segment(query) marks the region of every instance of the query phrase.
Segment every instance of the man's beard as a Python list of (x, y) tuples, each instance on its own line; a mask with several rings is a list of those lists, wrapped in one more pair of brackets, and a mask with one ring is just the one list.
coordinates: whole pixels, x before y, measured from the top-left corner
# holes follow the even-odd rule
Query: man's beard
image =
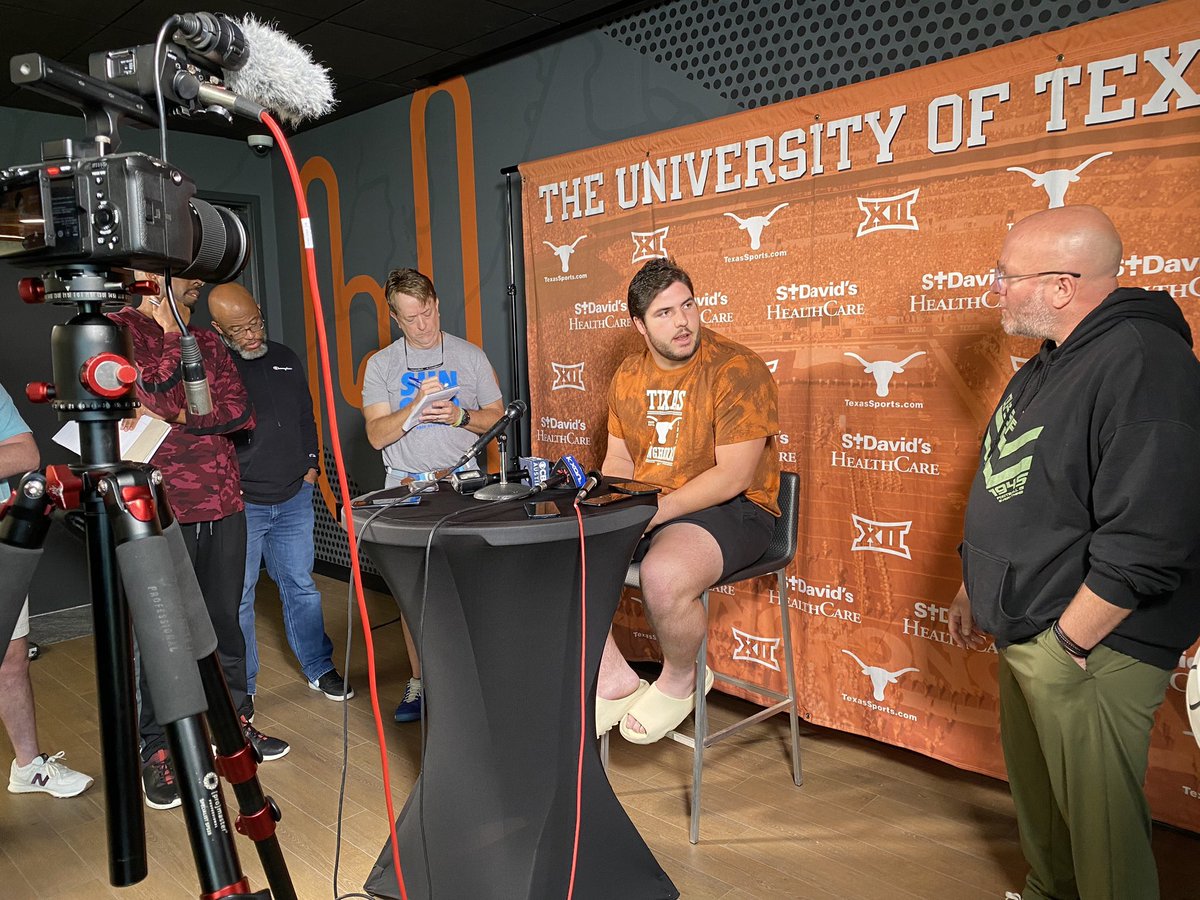
[(242, 349), (240, 345), (233, 341), (224, 334), (219, 334), (220, 340), (231, 350), (244, 359), (249, 360), (260, 358), (268, 352), (268, 347), (266, 341), (261, 342), (258, 348), (252, 351), (246, 351)]
[(690, 349), (686, 351), (676, 350), (672, 342), (661, 342), (655, 338), (651, 337), (651, 343), (655, 350), (664, 358), (679, 362), (687, 361), (698, 351), (700, 344), (699, 331), (693, 333), (694, 340)]
[(234, 347), (235, 351), (244, 359), (249, 360), (260, 358), (268, 352), (268, 348), (265, 342), (262, 342), (257, 349), (250, 351), (244, 350), (239, 346)]
[(1036, 294), (1029, 298), (1020, 315), (1016, 315), (1010, 310), (1005, 310), (1008, 314), (1008, 321), (1004, 322), (1002, 317), (1002, 328), (1008, 335), (1033, 338), (1040, 340), (1052, 340), (1056, 324), (1052, 313), (1043, 303), (1043, 292), (1039, 290)]

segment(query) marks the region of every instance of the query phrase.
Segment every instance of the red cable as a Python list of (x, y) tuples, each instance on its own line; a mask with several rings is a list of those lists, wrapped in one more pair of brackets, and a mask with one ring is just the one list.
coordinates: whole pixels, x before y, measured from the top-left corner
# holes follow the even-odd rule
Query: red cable
[(581, 574), (581, 645), (579, 679), (580, 697), (580, 735), (578, 757), (576, 792), (576, 810), (571, 869), (567, 900), (572, 900), (576, 874), (581, 824), (583, 767), (586, 736), (586, 646), (587, 632), (586, 619), (587, 615), (586, 598), (586, 554), (582, 513), (577, 499), (574, 505), (579, 527)]
[[(309, 212), (298, 169), (285, 134), (269, 113), (264, 111), (260, 117), (275, 137), (283, 154), (295, 194), (304, 240), (304, 253), (308, 278), (311, 286), (323, 385), (332, 447), (341, 495), (344, 500), (349, 497), (348, 481), (341, 449), (324, 317), (320, 299)], [(378, 700), (373, 639), (362, 584), (357, 541), (350, 504), (343, 502), (346, 523), (353, 584), (355, 588), (365, 642), (371, 700), (380, 749), (382, 774), (395, 872), (402, 900), (408, 900), (400, 863), (385, 736)]]

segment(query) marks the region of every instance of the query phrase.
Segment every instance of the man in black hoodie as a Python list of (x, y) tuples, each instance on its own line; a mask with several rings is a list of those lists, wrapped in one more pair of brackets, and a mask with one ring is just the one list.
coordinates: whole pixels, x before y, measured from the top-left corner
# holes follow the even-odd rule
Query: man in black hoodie
[(214, 328), (229, 347), (256, 414), (256, 426), (235, 438), (247, 519), (247, 554), (239, 616), (246, 643), (247, 690), (252, 710), (259, 667), (254, 610), (256, 588), (263, 559), (279, 590), (286, 636), (311, 689), (336, 702), (350, 699), (354, 693), (333, 665), (333, 644), (325, 632), (321, 596), (311, 576), (314, 556), (314, 486), (319, 473), (317, 439), (311, 398), (305, 373), (295, 353), (284, 345), (266, 339), (264, 322), (253, 296), (238, 283), (214, 286), (208, 302)]
[(964, 647), (981, 641), (979, 630), (994, 635), (999, 653), (1001, 738), (1029, 874), (1022, 896), (1027, 900), (1158, 897), (1149, 808), (1142, 788), (1153, 720), (1173, 669), (1200, 633), (1200, 370), (1186, 320), (1168, 293), (1116, 287), (1123, 249), (1116, 228), (1098, 208), (1077, 205), (1040, 212), (1015, 224), (1004, 243), (993, 281), (1006, 333), (1043, 339), (1041, 351), (1014, 375), (988, 425), (964, 523), (963, 588), (951, 606), (950, 633)]

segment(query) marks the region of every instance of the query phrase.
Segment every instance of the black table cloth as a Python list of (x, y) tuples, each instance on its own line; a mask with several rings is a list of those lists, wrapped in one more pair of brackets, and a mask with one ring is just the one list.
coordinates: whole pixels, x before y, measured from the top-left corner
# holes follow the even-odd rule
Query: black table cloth
[[(427, 740), (421, 773), (396, 823), (407, 896), (413, 900), (543, 900), (566, 897), (572, 862), (580, 720), (579, 698), (581, 579), (578, 527), (568, 492), (546, 492), (538, 498), (558, 501), (562, 518), (528, 520), (521, 502), (484, 503), (443, 488), (416, 507), (387, 509), (362, 533), (370, 511), (356, 510), (355, 523), (365, 550), (397, 598), (418, 645), (422, 661)], [(605, 638), (620, 597), (624, 573), (636, 542), (655, 509), (653, 498), (637, 498), (584, 512), (587, 553), (587, 617), (585, 739), (581, 825), (574, 895), (579, 900), (671, 900), (679, 895), (616, 799), (600, 763), (595, 736), (594, 711), (596, 679)], [(388, 841), (364, 887), (378, 897), (400, 898)], [(421, 609), (426, 543), (437, 520), (456, 510), (461, 514), (438, 527), (432, 548), (426, 605)]]

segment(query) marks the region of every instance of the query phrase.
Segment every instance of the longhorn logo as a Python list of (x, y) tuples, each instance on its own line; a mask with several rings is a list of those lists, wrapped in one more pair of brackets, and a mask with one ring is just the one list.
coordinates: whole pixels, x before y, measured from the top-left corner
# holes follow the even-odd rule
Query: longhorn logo
[(781, 643), (781, 638), (770, 638), (751, 635), (733, 627), (731, 632), (737, 644), (732, 655), (731, 660), (752, 662), (777, 672), (781, 671), (776, 655)]
[(1070, 184), (1078, 182), (1080, 173), (1092, 163), (1102, 158), (1112, 155), (1112, 151), (1105, 151), (1094, 155), (1073, 169), (1053, 169), (1040, 174), (1018, 166), (1008, 167), (1006, 171), (1022, 173), (1031, 179), (1033, 187), (1043, 187), (1048, 196), (1050, 209), (1062, 207), (1065, 205), (1065, 195)]
[(587, 235), (581, 235), (570, 244), (559, 245), (555, 245), (547, 241), (543, 240), (544, 244), (549, 247), (560, 260), (563, 273), (569, 273), (569, 260), (575, 249), (578, 243), (584, 239)]
[(853, 358), (863, 365), (865, 372), (873, 376), (876, 383), (876, 393), (878, 397), (888, 397), (891, 379), (895, 375), (903, 372), (905, 366), (915, 358), (925, 355), (925, 351), (918, 351), (911, 354), (900, 362), (895, 362), (884, 360), (869, 362), (853, 352), (845, 352), (844, 355)]
[(919, 195), (919, 188), (899, 195), (879, 198), (856, 197), (859, 208), (864, 214), (864, 218), (857, 228), (856, 237), (861, 237), (874, 231), (887, 230), (919, 230), (919, 225), (911, 210)]
[(738, 222), (739, 229), (747, 232), (750, 238), (750, 250), (760, 250), (761, 237), (765, 227), (769, 225), (772, 217), (778, 212), (789, 205), (785, 202), (778, 205), (770, 212), (764, 216), (754, 216), (744, 219), (731, 212), (726, 212), (722, 215), (731, 218)]
[(664, 445), (672, 430), (677, 424), (681, 420), (682, 416), (677, 415), (671, 418), (665, 419), (660, 419), (656, 416), (652, 414), (647, 414), (647, 425), (655, 429), (657, 440), (660, 445)]
[(631, 232), (631, 237), (634, 243), (634, 249), (631, 262), (636, 263), (657, 258), (667, 258), (668, 254), (665, 248), (665, 241), (670, 225), (647, 233)]
[(563, 389), (572, 389), (586, 392), (586, 387), (583, 380), (583, 371), (585, 363), (581, 362), (577, 364), (568, 365), (551, 362), (554, 378), (551, 390), (556, 391)]
[(842, 652), (851, 657), (860, 667), (862, 674), (867, 675), (871, 682), (874, 690), (874, 700), (884, 702), (884, 691), (887, 685), (897, 683), (900, 675), (921, 671), (913, 667), (907, 667), (893, 672), (877, 666), (868, 666), (864, 663), (851, 651), (843, 649)]

